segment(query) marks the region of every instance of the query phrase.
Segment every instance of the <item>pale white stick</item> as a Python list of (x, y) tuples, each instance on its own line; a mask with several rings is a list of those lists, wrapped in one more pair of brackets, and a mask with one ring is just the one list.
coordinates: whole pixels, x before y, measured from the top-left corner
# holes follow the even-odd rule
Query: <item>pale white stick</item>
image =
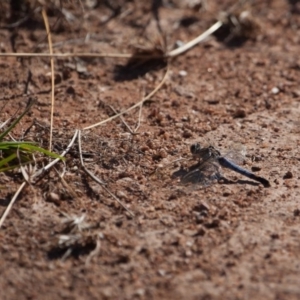
[(4, 222), (12, 207), (18, 196), (22, 190), (25, 186), (27, 182), (25, 181), (24, 181), (19, 188), (11, 200), (4, 213), (1, 218), (0, 223), (0, 228), (1, 228)]

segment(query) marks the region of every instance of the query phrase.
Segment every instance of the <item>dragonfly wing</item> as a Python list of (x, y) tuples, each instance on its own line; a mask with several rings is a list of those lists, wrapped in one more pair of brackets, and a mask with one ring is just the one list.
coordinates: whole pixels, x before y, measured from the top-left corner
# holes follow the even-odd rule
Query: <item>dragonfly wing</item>
[(207, 162), (203, 164), (202, 164), (198, 167), (197, 167), (190, 171), (185, 175), (181, 178), (181, 183), (185, 185), (192, 184), (199, 184), (204, 186), (208, 186), (212, 184), (216, 181), (220, 179), (221, 175), (219, 171), (220, 169), (217, 163), (211, 162)]
[(230, 149), (225, 155), (222, 156), (234, 163), (239, 165), (243, 164), (245, 160), (246, 150), (245, 146), (239, 143), (237, 144), (235, 143), (231, 145), (230, 146), (231, 151)]

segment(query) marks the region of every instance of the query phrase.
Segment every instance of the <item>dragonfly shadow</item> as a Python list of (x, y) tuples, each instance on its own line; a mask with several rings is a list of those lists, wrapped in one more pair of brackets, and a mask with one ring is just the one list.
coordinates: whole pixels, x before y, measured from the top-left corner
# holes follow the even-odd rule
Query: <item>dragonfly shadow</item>
[[(210, 178), (206, 181), (203, 180), (201, 173), (198, 173), (197, 170), (201, 164), (197, 163), (187, 169), (181, 168), (173, 173), (171, 176), (172, 179), (180, 179), (181, 183), (185, 185), (193, 184), (197, 184), (208, 186), (214, 182), (215, 183), (233, 185), (233, 184), (258, 186), (261, 184), (260, 183), (249, 180), (231, 180), (223, 176), (218, 172), (216, 173)], [(189, 174), (193, 174), (195, 175), (189, 176)]]
[(186, 169), (182, 167), (178, 170), (174, 172), (171, 176), (172, 179), (178, 179), (178, 178), (182, 179), (189, 173), (195, 170), (199, 167), (199, 163), (195, 164), (187, 169)]
[[(184, 185), (197, 185), (205, 187), (209, 186), (219, 180), (221, 176), (216, 165), (212, 164), (208, 166), (207, 170), (201, 168), (202, 165), (200, 161), (200, 163), (195, 164), (187, 169), (182, 168), (172, 174), (172, 178), (180, 178), (180, 183)], [(210, 172), (205, 172), (208, 170)]]
[(189, 171), (185, 169), (184, 169), (181, 167), (180, 169), (174, 172), (171, 176), (172, 179), (176, 179), (180, 178), (180, 179), (184, 177)]
[(256, 182), (248, 180), (238, 180), (236, 181), (230, 180), (222, 176), (219, 181), (219, 183), (226, 184), (230, 185), (231, 184), (248, 185), (257, 186), (261, 185), (257, 182)]

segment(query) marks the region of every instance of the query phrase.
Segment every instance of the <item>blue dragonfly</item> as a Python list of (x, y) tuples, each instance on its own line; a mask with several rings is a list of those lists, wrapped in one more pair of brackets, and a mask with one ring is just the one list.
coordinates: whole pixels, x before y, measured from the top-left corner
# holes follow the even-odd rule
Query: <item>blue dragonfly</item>
[(199, 143), (194, 143), (196, 144), (191, 145), (190, 150), (194, 158), (200, 159), (199, 161), (195, 166), (191, 167), (189, 171), (180, 179), (183, 184), (199, 184), (207, 186), (223, 178), (220, 172), (221, 167), (229, 169), (249, 178), (256, 181), (261, 183), (265, 187), (270, 187), (270, 182), (266, 179), (262, 177), (258, 176), (251, 172), (239, 166), (233, 162), (233, 160), (226, 156), (222, 156), (220, 152), (212, 146), (202, 148)]

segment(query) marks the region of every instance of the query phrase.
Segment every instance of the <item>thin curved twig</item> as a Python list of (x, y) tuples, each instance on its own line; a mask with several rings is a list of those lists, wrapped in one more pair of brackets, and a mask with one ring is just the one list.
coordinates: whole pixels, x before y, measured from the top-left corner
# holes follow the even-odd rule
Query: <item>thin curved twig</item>
[(167, 70), (162, 80), (156, 88), (149, 94), (140, 101), (135, 104), (129, 108), (124, 111), (117, 114), (107, 119), (95, 124), (91, 125), (87, 127), (83, 128), (83, 130), (87, 130), (104, 124), (114, 119), (119, 117), (124, 114), (143, 104), (143, 103), (151, 98), (164, 84), (168, 76), (169, 70), (169, 66), (168, 64)]

